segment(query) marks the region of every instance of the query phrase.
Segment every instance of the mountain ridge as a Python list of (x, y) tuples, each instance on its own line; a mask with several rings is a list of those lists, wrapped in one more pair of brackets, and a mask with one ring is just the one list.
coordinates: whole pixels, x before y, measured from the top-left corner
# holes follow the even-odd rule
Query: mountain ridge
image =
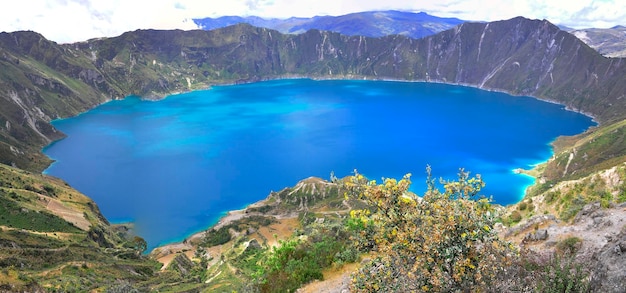
[(619, 25), (609, 28), (597, 28), (575, 29), (569, 29), (568, 32), (574, 35), (583, 41), (603, 55), (607, 57), (617, 57), (621, 58), (626, 57), (626, 27)]
[(413, 38), (420, 38), (434, 34), (451, 28), (465, 21), (455, 18), (443, 18), (430, 15), (424, 12), (415, 13), (403, 11), (387, 10), (385, 11), (376, 11), (360, 12), (337, 16), (316, 16), (309, 18), (302, 18), (294, 17), (286, 19), (266, 18), (255, 16), (242, 17), (236, 16), (225, 16), (217, 18), (202, 18), (193, 20), (201, 29), (210, 30), (240, 23), (246, 23), (254, 26), (277, 30), (282, 33), (289, 34), (303, 33), (311, 29), (315, 29), (336, 32), (350, 36), (358, 35), (369, 37), (380, 37), (395, 34), (403, 35)]
[(75, 115), (106, 101), (132, 95), (150, 98), (159, 98), (171, 93), (207, 88), (213, 85), (298, 76), (314, 78), (368, 78), (451, 83), (507, 92), (516, 95), (525, 95), (562, 104), (575, 111), (591, 114), (602, 123), (623, 119), (626, 115), (618, 109), (626, 109), (626, 84), (622, 82), (626, 66), (622, 59), (603, 57), (578, 39), (546, 21), (519, 18), (489, 23), (464, 23), (450, 30), (418, 40), (398, 35), (370, 38), (313, 30), (297, 35), (285, 35), (275, 31), (242, 24), (211, 31), (175, 31), (141, 30), (126, 33), (114, 38), (95, 39), (80, 43), (59, 45), (34, 32), (0, 33), (0, 63), (6, 69), (0, 79), (3, 108), (0, 112), (0, 162), (32, 170), (41, 170), (51, 162), (39, 152), (40, 148), (62, 136), (48, 122), (54, 119)]

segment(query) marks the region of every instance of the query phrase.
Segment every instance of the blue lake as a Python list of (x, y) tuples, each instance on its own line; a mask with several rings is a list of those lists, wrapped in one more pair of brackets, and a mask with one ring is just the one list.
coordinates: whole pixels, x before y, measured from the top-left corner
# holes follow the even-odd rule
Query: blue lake
[(565, 110), (561, 106), (532, 99), (465, 87), (440, 84), (376, 81), (319, 81), (298, 79), (270, 81), (243, 85), (218, 86), (209, 90), (173, 95), (159, 101), (146, 101), (133, 97), (107, 103), (76, 117), (54, 121), (53, 125), (69, 136), (43, 149), (45, 153), (56, 161), (45, 173), (61, 178), (96, 201), (105, 216), (112, 222), (134, 221), (138, 233), (147, 240), (150, 248), (182, 239), (215, 223), (226, 211), (240, 208), (309, 176), (328, 178), (332, 170), (339, 177), (349, 175), (355, 169), (372, 179), (384, 177), (399, 178), (409, 172), (413, 174), (414, 190), (419, 193), (425, 189), (425, 166), (431, 164), (434, 176), (455, 179), (460, 167), (482, 176), (487, 185), (483, 193), (502, 205), (517, 202), (534, 179), (513, 173), (514, 168), (529, 168), (534, 164), (547, 160), (552, 154), (549, 143), (558, 136), (581, 133), (594, 124), (589, 117)]

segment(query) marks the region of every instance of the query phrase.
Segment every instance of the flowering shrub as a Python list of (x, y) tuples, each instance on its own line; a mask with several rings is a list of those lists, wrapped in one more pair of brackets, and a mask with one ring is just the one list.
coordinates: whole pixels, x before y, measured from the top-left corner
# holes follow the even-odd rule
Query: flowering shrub
[(457, 181), (442, 181), (443, 190), (439, 190), (430, 176), (430, 168), (427, 168), (428, 178), (427, 182), (428, 188), (422, 198), (408, 191), (411, 184), (410, 173), (400, 180), (385, 179), (381, 185), (373, 181), (367, 181), (360, 173), (345, 179), (346, 196), (358, 198), (367, 202), (372, 208), (368, 210), (356, 210), (351, 213), (351, 226), (362, 229), (355, 239), (362, 246), (372, 246), (377, 256), (353, 275), (351, 289), (355, 292), (386, 291), (425, 291), (448, 292), (486, 289), (497, 276), (509, 263), (515, 253), (511, 245), (501, 241), (493, 229), (496, 217), (489, 199), (477, 197), (484, 184), (479, 175), (470, 178), (468, 173), (461, 170)]

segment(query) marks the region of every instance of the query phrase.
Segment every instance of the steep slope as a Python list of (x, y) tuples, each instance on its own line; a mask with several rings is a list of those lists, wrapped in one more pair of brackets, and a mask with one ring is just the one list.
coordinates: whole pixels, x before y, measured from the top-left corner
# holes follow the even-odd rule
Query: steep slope
[(241, 23), (246, 23), (254, 26), (277, 30), (282, 33), (303, 33), (309, 30), (314, 29), (335, 32), (345, 35), (352, 36), (380, 37), (390, 35), (402, 35), (416, 39), (432, 35), (451, 28), (464, 22), (456, 18), (441, 18), (422, 12), (417, 13), (398, 11), (374, 11), (370, 12), (361, 12), (338, 16), (318, 16), (310, 18), (268, 19), (253, 16), (249, 17), (228, 16), (216, 18), (193, 19), (195, 23), (202, 29), (211, 30)]
[(556, 153), (548, 163), (543, 176), (549, 180), (576, 179), (604, 169), (607, 169), (620, 163), (626, 161), (626, 119), (622, 121), (608, 125), (598, 129), (594, 129), (585, 133), (569, 138), (561, 138), (554, 143), (557, 146)]
[(56, 139), (62, 138), (63, 134), (56, 131), (48, 122), (53, 119), (75, 115), (114, 97), (123, 97), (122, 91), (111, 88), (103, 82), (102, 75), (87, 56), (81, 52), (76, 52), (67, 47), (60, 46), (33, 32), (18, 32), (10, 34), (0, 32), (0, 93), (1, 98), (0, 117), (0, 163), (11, 165), (30, 170), (42, 170), (51, 161), (40, 153), (41, 147)]
[(4, 69), (1, 77), (0, 162), (32, 170), (41, 170), (49, 162), (38, 150), (46, 144), (62, 136), (49, 123), (50, 119), (73, 115), (107, 100), (132, 95), (158, 98), (173, 92), (187, 91), (221, 83), (243, 82), (282, 77), (305, 76), (315, 78), (364, 78), (414, 80), (460, 84), (536, 97), (561, 103), (574, 110), (594, 114), (600, 122), (614, 122), (626, 117), (626, 99), (622, 98), (626, 91), (626, 61), (602, 56), (573, 36), (546, 21), (515, 18), (510, 20), (490, 23), (465, 23), (453, 29), (419, 40), (397, 35), (377, 38), (344, 35), (314, 30), (298, 35), (284, 35), (271, 30), (244, 25), (238, 25), (211, 31), (158, 31), (150, 30), (129, 32), (115, 38), (90, 40), (82, 43), (58, 45), (33, 32), (22, 32), (0, 35), (1, 62)]

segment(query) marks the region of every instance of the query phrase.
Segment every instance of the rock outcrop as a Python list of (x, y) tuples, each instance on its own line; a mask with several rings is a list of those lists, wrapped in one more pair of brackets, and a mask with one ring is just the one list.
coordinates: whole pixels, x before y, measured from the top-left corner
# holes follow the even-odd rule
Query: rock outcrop
[(598, 292), (615, 292), (613, 293), (623, 292), (626, 287), (626, 271), (623, 269), (626, 268), (626, 230), (624, 225), (619, 234), (615, 235), (607, 235), (608, 241), (602, 248), (593, 255), (591, 265), (592, 270), (596, 276), (592, 280), (594, 287), (599, 288)]

